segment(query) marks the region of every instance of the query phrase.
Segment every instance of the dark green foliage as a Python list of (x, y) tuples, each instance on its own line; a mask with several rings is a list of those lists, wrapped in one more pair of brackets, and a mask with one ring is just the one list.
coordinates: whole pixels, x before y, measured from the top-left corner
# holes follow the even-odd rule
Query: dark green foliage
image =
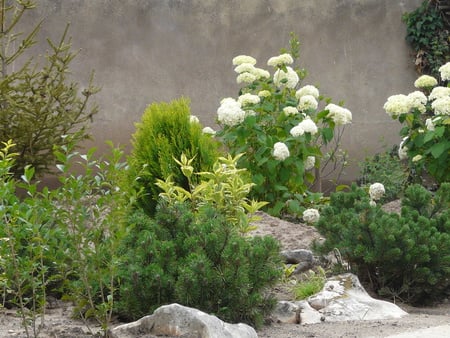
[(416, 55), (415, 65), (419, 73), (434, 75), (437, 78), (439, 78), (439, 67), (450, 60), (450, 56), (449, 23), (446, 19), (444, 14), (439, 7), (439, 1), (435, 0), (424, 0), (419, 8), (409, 13), (404, 13), (402, 19), (405, 23), (407, 27), (407, 32), (406, 39), (412, 46), (417, 54)]
[(133, 151), (129, 161), (131, 167), (130, 176), (136, 186), (137, 190), (142, 189), (144, 194), (139, 201), (139, 205), (150, 215), (154, 213), (157, 202), (158, 196), (161, 191), (155, 184), (157, 179), (165, 180), (170, 175), (176, 184), (189, 191), (190, 189), (187, 178), (182, 173), (179, 166), (174, 159), (179, 160), (183, 152), (189, 159), (194, 158), (192, 164), (194, 172), (209, 171), (218, 157), (218, 143), (212, 139), (210, 135), (203, 134), (201, 124), (194, 122), (190, 122), (190, 113), (189, 100), (182, 98), (168, 103), (163, 102), (151, 104), (145, 111), (141, 122), (136, 125), (137, 130), (133, 136)]
[(412, 185), (406, 189), (401, 214), (386, 213), (379, 206), (370, 207), (369, 198), (364, 190), (353, 185), (349, 193), (340, 192), (332, 195), (329, 206), (323, 209), (317, 228), (327, 238), (324, 244), (315, 246), (320, 252), (327, 253), (337, 248), (362, 281), (368, 283), (378, 294), (393, 296), (415, 304), (426, 303), (450, 295), (450, 183), (444, 183), (434, 196), (424, 188), (418, 185)]
[(79, 141), (88, 137), (87, 127), (93, 116), (97, 111), (97, 105), (90, 106), (90, 97), (99, 90), (92, 85), (92, 75), (87, 88), (81, 91), (76, 83), (71, 81), (68, 75), (70, 71), (70, 64), (77, 54), (71, 50), (71, 40), (67, 37), (68, 25), (63, 33), (60, 41), (54, 43), (48, 39), (49, 49), (42, 67), (33, 59), (22, 60), (23, 54), (36, 42), (35, 37), (40, 28), (40, 24), (27, 35), (23, 36), (16, 29), (24, 12), (31, 12), (35, 5), (33, 1), (9, 1), (1, 0), (0, 5), (0, 16), (2, 24), (0, 26), (0, 141), (5, 142), (12, 139), (16, 146), (13, 150), (18, 153), (13, 170), (16, 177), (22, 174), (26, 165), (32, 165), (37, 174), (51, 171), (55, 161), (53, 146), (67, 146), (68, 138), (63, 136), (72, 135), (71, 141)]
[(363, 186), (369, 185), (378, 182), (384, 185), (386, 191), (380, 202), (388, 202), (400, 198), (400, 197), (408, 182), (408, 171), (403, 166), (396, 154), (397, 150), (395, 146), (391, 151), (387, 151), (373, 155), (375, 156), (366, 157), (364, 161), (359, 164), (360, 170), (360, 175), (358, 179), (358, 183)]
[(217, 315), (224, 320), (232, 322), (245, 322), (255, 325), (260, 325), (264, 315), (268, 314), (275, 304), (275, 300), (264, 293), (266, 288), (274, 284), (282, 274), (278, 243), (271, 237), (244, 237), (238, 234), (236, 228), (210, 207), (203, 207), (196, 216), (185, 204), (168, 205), (159, 203), (154, 221), (141, 211), (135, 211), (129, 218), (129, 231), (123, 244), (123, 260), (120, 267), (121, 284), (118, 311), (122, 317), (132, 320), (151, 313), (155, 309), (164, 304), (175, 302)]

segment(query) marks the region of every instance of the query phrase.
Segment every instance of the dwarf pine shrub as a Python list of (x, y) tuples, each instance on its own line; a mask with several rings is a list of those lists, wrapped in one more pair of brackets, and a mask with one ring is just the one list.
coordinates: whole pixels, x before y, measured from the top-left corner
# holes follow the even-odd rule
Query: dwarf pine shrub
[(211, 169), (218, 155), (218, 143), (212, 139), (211, 135), (203, 133), (201, 125), (197, 122), (191, 120), (189, 100), (184, 97), (167, 103), (154, 103), (147, 107), (142, 117), (141, 122), (136, 125), (136, 131), (133, 135), (133, 150), (129, 160), (130, 168), (130, 177), (137, 190), (142, 190), (143, 194), (137, 203), (148, 213), (153, 215), (157, 202), (158, 196), (161, 191), (155, 184), (158, 179), (165, 179), (170, 176), (176, 184), (189, 191), (189, 182), (183, 174), (175, 160), (180, 158), (183, 152), (189, 158), (193, 158), (192, 165), (195, 171), (205, 171)]
[(234, 225), (210, 206), (205, 205), (195, 214), (187, 203), (169, 203), (162, 201), (158, 206), (153, 220), (141, 210), (137, 210), (130, 216), (128, 233), (124, 240), (122, 248), (123, 258), (119, 268), (119, 273), (121, 282), (117, 310), (123, 319), (133, 320), (150, 313), (161, 305), (173, 302), (197, 308), (231, 322), (246, 322), (257, 326), (262, 324), (263, 316), (268, 314), (275, 304), (275, 299), (265, 293), (266, 289), (277, 281), (282, 273), (278, 242), (271, 237), (247, 237), (241, 236)]
[(402, 201), (401, 214), (383, 212), (380, 206), (371, 206), (369, 197), (364, 189), (353, 186), (350, 192), (339, 192), (331, 195), (330, 205), (323, 209), (317, 227), (327, 240), (315, 248), (324, 253), (337, 249), (363, 282), (367, 283), (380, 295), (393, 297), (415, 304), (427, 303), (450, 294), (450, 183), (443, 183), (435, 195), (419, 185), (412, 185), (405, 190), (405, 197)]

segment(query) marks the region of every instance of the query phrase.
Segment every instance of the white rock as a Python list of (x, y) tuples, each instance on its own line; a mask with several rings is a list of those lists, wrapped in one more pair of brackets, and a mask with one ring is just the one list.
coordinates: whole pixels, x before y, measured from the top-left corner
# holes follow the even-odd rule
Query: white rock
[(195, 309), (176, 304), (170, 304), (158, 308), (152, 315), (146, 316), (132, 323), (121, 325), (108, 331), (108, 338), (136, 338), (147, 334), (173, 336), (178, 336), (194, 334), (201, 338), (231, 338), (235, 337), (248, 338), (257, 338), (256, 331), (251, 327), (245, 324), (230, 324), (222, 321), (216, 317)]

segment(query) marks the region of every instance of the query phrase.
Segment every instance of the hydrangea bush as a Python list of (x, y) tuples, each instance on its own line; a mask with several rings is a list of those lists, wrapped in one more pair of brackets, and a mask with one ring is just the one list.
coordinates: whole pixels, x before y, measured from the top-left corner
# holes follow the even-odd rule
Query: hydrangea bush
[(314, 172), (313, 168), (320, 169), (323, 154), (321, 148), (331, 142), (335, 136), (335, 128), (349, 124), (353, 118), (350, 111), (323, 98), (316, 87), (312, 85), (299, 86), (306, 73), (303, 69), (293, 68), (293, 63), (298, 56), (299, 42), (294, 36), (290, 42), (291, 48), (290, 52), (282, 51), (281, 55), (272, 57), (266, 62), (273, 72), (256, 67), (257, 59), (246, 55), (239, 55), (232, 60), (237, 76), (237, 83), (242, 85), (237, 98), (223, 98), (217, 111), (217, 118), (222, 130), (216, 133), (232, 155), (243, 154), (239, 161), (238, 166), (249, 169), (255, 186), (252, 191), (253, 199), (269, 201), (268, 212), (276, 216), (285, 213), (300, 215), (306, 205), (319, 198), (320, 194), (310, 193), (310, 187), (318, 177), (318, 171)]
[[(399, 159), (408, 159), (411, 166), (422, 172), (425, 171), (429, 174), (439, 183), (450, 181), (450, 84), (439, 86), (436, 78), (428, 75), (422, 75), (415, 81), (414, 85), (418, 90), (406, 95), (401, 94), (390, 96), (384, 106), (387, 114), (404, 125), (400, 132), (403, 139), (399, 148)], [(450, 81), (450, 61), (439, 68), (441, 79), (444, 83)]]

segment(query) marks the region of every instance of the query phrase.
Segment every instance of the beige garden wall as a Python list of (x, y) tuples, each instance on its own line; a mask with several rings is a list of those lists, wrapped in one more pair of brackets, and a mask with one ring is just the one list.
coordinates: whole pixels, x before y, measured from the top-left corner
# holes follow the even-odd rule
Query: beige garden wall
[[(310, 72), (303, 84), (317, 84), (324, 95), (332, 97), (336, 102), (342, 100), (353, 113), (353, 124), (345, 131), (344, 146), (350, 153), (351, 165), (347, 171), (346, 181), (357, 176), (357, 163), (367, 155), (381, 149), (383, 143), (390, 145), (399, 142), (399, 125), (387, 116), (382, 108), (387, 97), (393, 94), (411, 92), (416, 75), (411, 60), (411, 51), (405, 41), (405, 26), (401, 21), (402, 13), (416, 9), (422, 0), (142, 0), (38, 0), (38, 9), (25, 19), (30, 24), (40, 18), (45, 19), (39, 38), (43, 42), (45, 37), (59, 38), (67, 22), (71, 22), (71, 33), (74, 47), (82, 49), (73, 64), (73, 72), (76, 79), (85, 84), (90, 70), (95, 69), (97, 82), (103, 89), (96, 97), (101, 109), (93, 124), (95, 144), (102, 146), (105, 140), (112, 140), (117, 143), (129, 145), (135, 122), (139, 121), (146, 106), (152, 102), (167, 101), (183, 96), (190, 97), (192, 104), (192, 113), (198, 116), (204, 125), (214, 126), (218, 104), (223, 97), (236, 96), (238, 88), (230, 59), (239, 54), (248, 54), (259, 60), (258, 66), (266, 68), (266, 61), (270, 56), (277, 55), (281, 47), (287, 47), (290, 32), (296, 32), (302, 43), (300, 65)], [(35, 46), (35, 52), (44, 52), (45, 44)]]

